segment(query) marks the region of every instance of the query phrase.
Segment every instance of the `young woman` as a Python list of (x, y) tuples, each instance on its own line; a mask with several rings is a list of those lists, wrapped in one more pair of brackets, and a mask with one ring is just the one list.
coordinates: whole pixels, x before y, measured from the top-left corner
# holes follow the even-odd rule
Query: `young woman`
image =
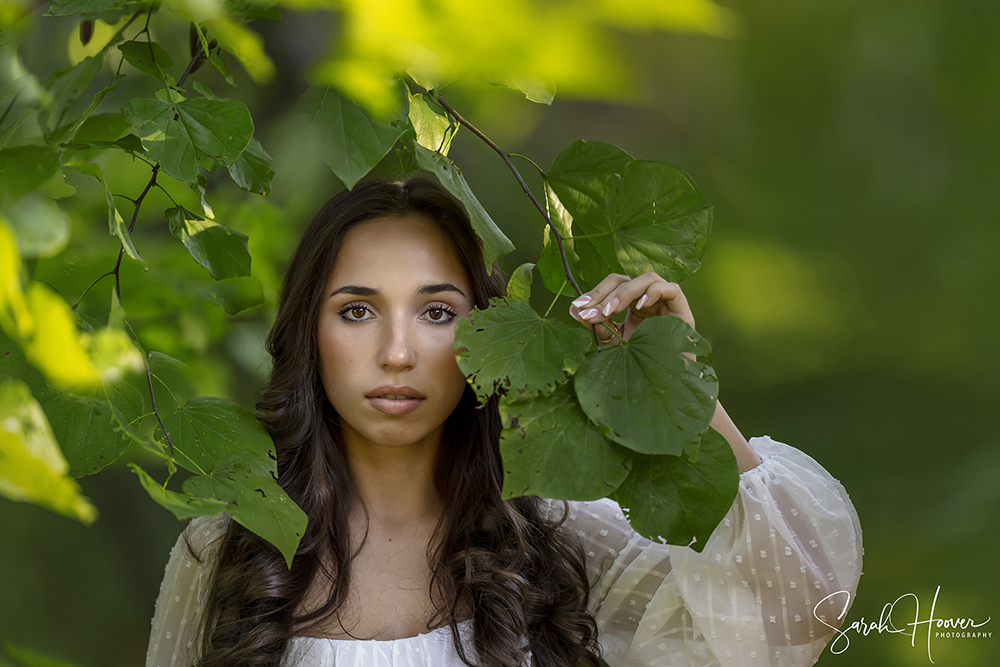
[[(257, 413), (275, 441), (280, 484), (308, 515), (309, 525), (290, 570), (277, 550), (224, 515), (192, 520), (170, 555), (153, 622), (146, 667), (224, 666), (349, 667), (403, 666), (566, 667), (598, 664), (598, 656), (615, 666), (812, 665), (842, 620), (861, 573), (861, 530), (855, 511), (843, 487), (806, 454), (765, 437), (746, 442), (720, 405), (712, 424), (733, 447), (741, 473), (739, 495), (702, 552), (650, 542), (634, 532), (613, 500), (562, 503), (533, 497), (503, 501), (497, 399), (478, 409), (474, 395), (455, 362), (454, 323), (505, 290), (497, 268), (490, 274), (465, 210), (439, 183), (423, 175), (402, 180), (366, 182), (333, 198), (312, 221), (291, 261), (268, 345), (274, 368)], [(625, 339), (645, 316), (672, 314), (695, 323), (679, 286), (647, 273), (634, 279), (613, 275), (575, 302), (570, 311), (583, 325), (607, 321), (623, 311)]]

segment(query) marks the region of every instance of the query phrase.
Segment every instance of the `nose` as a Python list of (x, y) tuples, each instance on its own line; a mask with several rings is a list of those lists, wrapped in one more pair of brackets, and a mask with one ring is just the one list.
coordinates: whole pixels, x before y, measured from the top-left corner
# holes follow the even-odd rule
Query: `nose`
[(388, 370), (399, 371), (411, 369), (416, 361), (416, 355), (414, 333), (409, 323), (400, 319), (393, 319), (382, 333), (383, 339), (377, 359), (379, 366)]

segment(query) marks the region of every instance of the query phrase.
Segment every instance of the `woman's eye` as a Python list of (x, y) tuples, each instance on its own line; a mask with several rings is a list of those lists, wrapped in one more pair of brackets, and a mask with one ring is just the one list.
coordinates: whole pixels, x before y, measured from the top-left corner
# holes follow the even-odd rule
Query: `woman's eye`
[(369, 315), (369, 310), (367, 306), (358, 304), (349, 304), (339, 311), (341, 316), (348, 321), (360, 321), (366, 319), (366, 316)]
[(450, 309), (442, 307), (432, 307), (427, 310), (427, 317), (431, 322), (436, 323), (443, 324), (451, 321), (457, 314), (456, 312)]

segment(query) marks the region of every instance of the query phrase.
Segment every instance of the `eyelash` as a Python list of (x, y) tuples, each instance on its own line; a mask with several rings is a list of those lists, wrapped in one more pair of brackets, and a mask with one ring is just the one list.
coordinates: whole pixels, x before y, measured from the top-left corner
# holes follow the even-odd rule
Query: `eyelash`
[[(427, 311), (442, 311), (448, 316), (447, 319), (435, 320), (431, 319), (427, 320), (432, 324), (441, 325), (450, 323), (458, 314), (456, 310), (444, 304), (434, 304), (427, 308)], [(368, 321), (365, 319), (353, 319), (347, 316), (351, 311), (361, 309), (370, 311), (368, 304), (357, 302), (351, 302), (340, 309), (339, 314), (346, 322), (357, 322)]]

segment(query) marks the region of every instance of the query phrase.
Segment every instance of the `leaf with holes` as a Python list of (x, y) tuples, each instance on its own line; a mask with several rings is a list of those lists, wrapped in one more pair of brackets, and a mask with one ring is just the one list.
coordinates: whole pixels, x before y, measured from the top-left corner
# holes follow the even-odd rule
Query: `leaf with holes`
[(234, 520), (277, 547), (284, 556), (289, 569), (301, 538), (307, 526), (307, 517), (270, 475), (255, 474), (247, 464), (238, 458), (220, 461), (219, 467), (207, 475), (200, 475), (187, 479), (182, 486), (183, 491), (190, 496), (215, 499), (225, 503)]
[(550, 392), (568, 379), (567, 374), (576, 371), (593, 342), (587, 330), (539, 316), (523, 299), (494, 297), (490, 301), (490, 307), (484, 310), (474, 309), (468, 319), (460, 320), (456, 328), (455, 348), (468, 348), (457, 355), (459, 367), (470, 381), (480, 401), (484, 402), (498, 389), (507, 389), (510, 395), (519, 394), (530, 396), (540, 392)]
[(500, 410), (504, 425), (500, 445), (505, 475), (503, 491), (504, 498), (526, 495), (536, 495), (548, 498), (572, 500), (594, 500), (608, 496), (624, 481), (629, 472), (626, 463), (632, 452), (606, 439), (600, 428), (590, 421), (580, 407), (568, 384), (559, 387), (551, 394), (509, 402), (501, 401)]
[(709, 430), (700, 438), (698, 462), (691, 462), (683, 457), (638, 455), (634, 459), (631, 472), (615, 493), (615, 500), (627, 511), (631, 526), (643, 536), (669, 544), (687, 546), (700, 553), (717, 526), (732, 506), (739, 487), (738, 467), (731, 447), (725, 439), (714, 430)]
[(642, 321), (625, 344), (606, 348), (589, 356), (574, 378), (576, 392), (584, 411), (594, 421), (606, 428), (606, 436), (639, 453), (679, 455), (683, 451), (694, 452), (701, 434), (708, 426), (715, 411), (718, 383), (711, 368), (703, 362), (689, 360), (681, 354), (710, 355), (710, 344), (689, 325), (676, 316), (656, 316)]

